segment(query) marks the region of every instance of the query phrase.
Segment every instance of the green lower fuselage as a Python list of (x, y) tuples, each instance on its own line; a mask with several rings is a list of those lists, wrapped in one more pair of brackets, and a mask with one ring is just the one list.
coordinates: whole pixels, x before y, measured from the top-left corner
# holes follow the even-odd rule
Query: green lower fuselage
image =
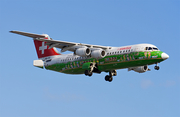
[(160, 51), (150, 51), (148, 52), (135, 52), (120, 54), (109, 55), (104, 58), (100, 59), (89, 58), (78, 60), (75, 59), (75, 60), (67, 62), (61, 62), (46, 66), (45, 67), (46, 69), (55, 71), (68, 74), (84, 74), (85, 69), (82, 67), (84, 63), (93, 62), (91, 63), (96, 63), (97, 65), (98, 70), (102, 71), (107, 72), (118, 69), (122, 69), (127, 68), (140, 66), (149, 65), (153, 64), (158, 63), (164, 60), (163, 58), (162, 60), (161, 54), (164, 52)]

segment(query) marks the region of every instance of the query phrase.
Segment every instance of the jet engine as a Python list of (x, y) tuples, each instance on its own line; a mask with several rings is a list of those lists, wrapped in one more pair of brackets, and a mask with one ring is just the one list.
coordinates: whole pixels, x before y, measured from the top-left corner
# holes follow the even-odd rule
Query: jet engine
[(100, 49), (96, 50), (95, 50), (91, 52), (91, 57), (98, 59), (104, 58), (106, 56), (106, 52), (104, 50)]
[(80, 57), (85, 57), (90, 55), (91, 54), (91, 50), (88, 48), (79, 48), (75, 50), (74, 54), (77, 55), (82, 56)]
[(141, 73), (143, 73), (149, 70), (147, 64), (146, 66), (142, 66), (138, 67), (128, 68), (128, 71), (133, 70), (136, 72)]

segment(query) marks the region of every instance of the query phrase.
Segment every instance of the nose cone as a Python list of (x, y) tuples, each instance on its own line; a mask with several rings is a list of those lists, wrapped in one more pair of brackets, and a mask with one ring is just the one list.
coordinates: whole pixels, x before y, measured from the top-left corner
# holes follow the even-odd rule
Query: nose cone
[(162, 60), (163, 58), (164, 60), (169, 58), (169, 55), (165, 53), (162, 53), (161, 56)]

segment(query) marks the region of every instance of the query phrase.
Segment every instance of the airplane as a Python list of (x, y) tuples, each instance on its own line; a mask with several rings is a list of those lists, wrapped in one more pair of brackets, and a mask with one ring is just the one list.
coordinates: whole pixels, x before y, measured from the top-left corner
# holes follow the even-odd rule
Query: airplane
[[(113, 80), (113, 76), (117, 76), (117, 71), (115, 71), (119, 69), (123, 69), (127, 68), (129, 72), (130, 71), (132, 70), (139, 73), (143, 73), (150, 70), (148, 67), (148, 65), (156, 64), (154, 68), (155, 70), (159, 70), (159, 68), (158, 63), (159, 63), (169, 58), (169, 55), (159, 50), (155, 45), (149, 44), (141, 44), (131, 45), (119, 47), (103, 46), (87, 44), (78, 43), (62, 41), (54, 40), (51, 38), (46, 34), (36, 34), (18, 31), (10, 31), (11, 33), (15, 33), (21, 35), (33, 38), (38, 58), (38, 60), (34, 60), (32, 64), (36, 67), (43, 68), (50, 70), (67, 74), (84, 74), (87, 76), (92, 76), (94, 72), (95, 73), (97, 73), (106, 72), (110, 74), (105, 76), (105, 80), (110, 82)], [(66, 51), (70, 51), (74, 53), (68, 54), (60, 54)], [(61, 49), (61, 53), (57, 51), (56, 47)]]

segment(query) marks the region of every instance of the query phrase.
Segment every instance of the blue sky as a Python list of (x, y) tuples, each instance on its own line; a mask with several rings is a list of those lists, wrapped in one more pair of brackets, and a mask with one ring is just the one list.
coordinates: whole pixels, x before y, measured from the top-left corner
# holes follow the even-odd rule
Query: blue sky
[[(180, 117), (180, 72), (179, 63), (180, 25), (180, 1), (176, 0), (125, 0), (121, 1), (115, 0), (86, 0), (68, 0), (64, 1), (58, 0), (0, 0), (0, 34), (1, 42), (0, 51), (1, 55), (0, 72), (0, 116), (3, 117), (89, 117), (143, 117)], [(37, 57), (32, 39), (30, 38), (9, 33), (10, 30), (16, 30), (30, 32), (40, 34), (46, 33), (56, 40), (85, 43), (98, 45), (111, 46), (121, 46), (142, 43), (150, 43), (155, 45), (162, 51), (166, 52), (171, 58), (159, 64), (161, 70), (157, 71), (153, 69), (154, 65), (149, 66), (152, 71), (141, 74), (132, 71), (128, 73), (127, 69), (118, 70), (118, 74), (111, 83), (105, 81), (104, 78), (107, 73), (95, 74), (91, 77), (87, 77), (84, 75), (69, 75), (41, 69), (33, 67), (32, 63)]]

